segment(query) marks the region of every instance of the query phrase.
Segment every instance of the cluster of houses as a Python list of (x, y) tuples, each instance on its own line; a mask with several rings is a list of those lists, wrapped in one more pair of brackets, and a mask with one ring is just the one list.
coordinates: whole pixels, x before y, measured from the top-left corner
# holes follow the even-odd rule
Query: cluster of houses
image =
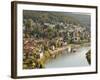
[[(25, 32), (29, 33), (33, 30), (33, 26), (37, 26), (37, 25), (41, 27), (42, 27), (43, 26), (48, 27), (54, 28), (58, 26), (57, 25), (61, 26), (63, 28), (59, 30), (58, 33), (63, 33), (63, 36), (56, 37), (53, 39), (49, 40), (45, 38), (46, 39), (37, 39), (33, 37), (28, 37), (26, 39), (24, 34), (23, 37), (24, 35), (23, 44), (24, 60), (25, 59), (33, 58), (33, 56), (37, 59), (39, 59), (43, 58), (45, 52), (44, 45), (45, 44), (48, 49), (48, 50), (52, 51), (57, 50), (58, 47), (63, 47), (68, 45), (68, 43), (69, 45), (68, 40), (70, 40), (75, 43), (77, 43), (83, 40), (89, 40), (90, 38), (90, 32), (86, 30), (86, 27), (81, 27), (81, 25), (77, 24), (79, 25), (69, 24), (67, 23), (65, 24), (62, 22), (57, 23), (53, 24), (49, 23), (45, 23), (41, 25), (40, 23), (36, 23), (30, 20), (31, 24), (30, 22), (31, 25), (27, 27), (25, 24), (23, 27), (23, 32)], [(65, 36), (67, 36), (67, 39), (65, 39)]]
[(82, 39), (80, 38), (85, 39), (90, 39), (90, 32), (86, 30), (86, 27), (83, 27), (79, 24), (76, 25), (72, 24), (67, 24), (69, 23), (64, 24), (63, 22), (55, 23), (56, 24), (47, 23), (39, 24), (41, 23), (36, 23), (32, 21), (31, 22), (31, 26), (27, 28), (28, 27), (24, 25), (23, 28), (24, 33), (26, 30), (28, 34), (29, 31), (29, 33), (33, 30), (33, 26), (45, 27), (49, 27), (53, 28), (57, 27), (57, 25), (61, 26), (63, 28), (59, 30), (59, 33), (62, 33), (67, 31), (67, 34), (64, 35), (67, 35), (70, 39), (69, 35), (70, 37), (71, 35), (73, 42), (78, 42)]
[(90, 38), (90, 34), (82, 28), (80, 26), (79, 28), (73, 29), (69, 29), (68, 32), (68, 37), (71, 38), (69, 36), (71, 35), (71, 37), (72, 42), (77, 43), (83, 40), (86, 40)]
[(30, 58), (34, 55), (36, 56), (34, 57), (38, 59), (43, 57), (43, 53), (42, 46), (38, 44), (39, 42), (38, 40), (38, 42), (35, 40), (31, 38), (24, 38), (23, 42), (25, 43), (23, 44), (24, 46), (23, 45), (24, 57), (26, 59)]
[[(80, 42), (81, 39), (85, 39), (86, 40), (90, 39), (90, 32), (86, 30), (86, 27), (81, 27), (81, 25), (77, 24), (79, 25), (70, 24), (66, 24), (60, 23), (57, 25), (64, 27), (58, 31), (60, 32), (58, 33), (63, 33), (67, 31), (67, 34), (64, 35), (67, 35), (68, 38), (71, 38), (72, 41), (75, 42)], [(49, 23), (48, 26), (50, 25), (51, 26)], [(54, 24), (53, 27), (54, 29)], [(55, 24), (55, 26), (56, 26), (56, 25)], [(70, 36), (71, 36), (72, 37), (70, 37)]]
[[(68, 32), (61, 37), (53, 39), (56, 41), (60, 40), (58, 41), (61, 43), (63, 44), (61, 45), (66, 45), (68, 43), (66, 39), (66, 41), (64, 41), (64, 35), (67, 35), (67, 39), (72, 40), (72, 42), (80, 42), (81, 39), (84, 39), (82, 40), (86, 39), (90, 39), (90, 34), (86, 29), (86, 27), (82, 27), (78, 24), (79, 25), (69, 24), (68, 23), (64, 24), (65, 23), (61, 22), (55, 24), (47, 23), (42, 24), (43, 27), (44, 26), (54, 28), (55, 28), (56, 25), (58, 25), (62, 27), (63, 28), (59, 30), (58, 33), (63, 33)], [(33, 38), (33, 41), (31, 40), (26, 39), (24, 42), (25, 46), (24, 45), (25, 49), (28, 49), (28, 47), (30, 51), (34, 49), (35, 47), (36, 45), (37, 47), (36, 40), (35, 43)], [(31, 20), (30, 21), (30, 25), (31, 23), (30, 27), (25, 26), (24, 24), (23, 29), (24, 33), (26, 30), (28, 34), (29, 33), (33, 30), (32, 27), (37, 25), (41, 25), (40, 23), (36, 23)], [(53, 45), (52, 49), (54, 50), (55, 48)], [(38, 39), (37, 41), (39, 41)]]
[(50, 41), (46, 40), (36, 40), (33, 38), (24, 38), (23, 42), (24, 42), (23, 46), (24, 44), (23, 50), (24, 48), (23, 52), (24, 50), (24, 58), (27, 59), (32, 57), (32, 54), (35, 55), (39, 56), (37, 58), (37, 59), (41, 59), (43, 56), (45, 51), (44, 48), (44, 42), (46, 46), (47, 46), (48, 50), (53, 51), (57, 49), (59, 47), (66, 46), (67, 44), (67, 42), (65, 42), (64, 43), (63, 38), (57, 38), (51, 41), (49, 40)]

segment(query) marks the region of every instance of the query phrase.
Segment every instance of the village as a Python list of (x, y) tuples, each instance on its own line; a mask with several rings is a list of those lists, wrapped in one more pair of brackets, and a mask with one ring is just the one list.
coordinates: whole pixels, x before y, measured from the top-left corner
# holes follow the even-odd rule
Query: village
[(86, 27), (83, 27), (79, 24), (76, 25), (71, 23), (72, 24), (60, 22), (56, 23), (37, 23), (35, 22), (31, 19), (30, 19), (26, 21), (28, 23), (24, 24), (23, 31), (24, 32), (23, 39), (23, 53), (24, 51), (23, 56), (24, 54), (23, 61), (24, 61), (23, 66), (24, 64), (23, 68), (26, 69), (42, 68), (45, 67), (45, 64), (49, 59), (54, 58), (57, 56), (59, 51), (67, 50), (69, 52), (67, 53), (76, 52), (77, 48), (77, 45), (79, 48), (80, 44), (89, 43), (90, 41), (90, 33), (87, 29), (86, 31)]

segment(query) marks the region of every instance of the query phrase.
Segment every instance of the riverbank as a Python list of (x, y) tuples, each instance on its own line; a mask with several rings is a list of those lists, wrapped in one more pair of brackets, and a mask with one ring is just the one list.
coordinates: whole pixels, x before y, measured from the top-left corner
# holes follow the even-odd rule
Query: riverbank
[[(84, 45), (82, 44), (69, 44), (59, 47), (55, 47), (57, 48), (50, 50), (52, 49), (47, 48), (49, 49), (46, 49), (43, 53), (42, 51), (42, 55), (40, 58), (40, 53), (35, 52), (31, 52), (33, 53), (27, 57), (25, 55), (26, 58), (24, 60), (23, 66), (24, 64), (23, 68), (25, 69), (29, 69), (40, 68), (45, 68), (45, 65), (49, 62), (47, 61), (51, 61), (56, 58), (60, 55), (64, 55), (63, 52), (66, 51), (66, 55), (68, 53), (69, 54), (77, 52), (78, 49)], [(86, 46), (85, 44), (84, 46)]]
[(86, 57), (89, 64), (91, 64), (91, 50), (90, 50), (86, 53)]
[(72, 54), (65, 54), (67, 53), (66, 50), (62, 51), (62, 54), (53, 59), (48, 60), (45, 64), (45, 68), (57, 68), (70, 67), (78, 67), (89, 66), (89, 64), (86, 58), (86, 53), (90, 50), (90, 46), (88, 47), (82, 47), (78, 48), (76, 52), (74, 53), (76, 54), (70, 53)]
[(57, 48), (53, 51), (51, 49), (50, 52), (51, 54), (61, 51), (66, 50), (70, 48), (71, 49), (78, 48), (82, 45), (76, 44), (68, 44), (68, 45)]
[[(76, 51), (77, 53), (77, 48), (78, 50), (81, 46), (82, 48), (82, 45), (76, 44), (77, 45), (73, 44), (69, 44), (69, 45), (57, 48), (56, 49), (52, 51), (53, 50), (50, 50), (44, 53), (46, 54), (43, 56), (44, 57), (39, 60), (40, 62), (40, 64), (41, 62), (44, 67), (45, 65), (48, 61), (52, 60), (53, 57), (53, 59), (56, 58), (59, 54), (63, 55), (63, 52), (61, 52), (66, 50), (67, 51), (66, 54), (68, 53), (68, 50), (70, 47), (70, 52), (69, 53), (74, 53), (73, 50), (76, 49), (75, 53)], [(86, 46), (86, 45), (85, 44), (85, 46)]]

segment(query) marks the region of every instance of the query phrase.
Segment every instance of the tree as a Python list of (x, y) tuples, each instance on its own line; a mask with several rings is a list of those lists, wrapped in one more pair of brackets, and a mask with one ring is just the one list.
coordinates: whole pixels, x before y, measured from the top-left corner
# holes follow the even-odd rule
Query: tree
[(33, 29), (33, 20), (32, 19), (28, 19), (26, 23), (25, 24), (26, 29), (25, 27), (26, 31), (27, 32), (31, 32)]

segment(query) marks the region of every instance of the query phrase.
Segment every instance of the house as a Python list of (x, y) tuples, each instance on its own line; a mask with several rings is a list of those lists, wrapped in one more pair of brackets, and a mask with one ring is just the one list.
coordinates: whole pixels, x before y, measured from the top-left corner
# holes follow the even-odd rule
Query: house
[(67, 42), (63, 42), (63, 46), (66, 46), (67, 44)]
[(44, 54), (42, 48), (40, 48), (38, 53), (39, 57), (39, 59), (43, 58)]
[(80, 31), (74, 31), (73, 34), (73, 42), (79, 42), (80, 40)]
[(55, 50), (55, 46), (53, 45), (49, 48), (53, 51)]
[(43, 52), (40, 52), (40, 59), (43, 58)]
[(70, 53), (72, 49), (71, 50), (71, 46), (68, 47), (68, 52)]

